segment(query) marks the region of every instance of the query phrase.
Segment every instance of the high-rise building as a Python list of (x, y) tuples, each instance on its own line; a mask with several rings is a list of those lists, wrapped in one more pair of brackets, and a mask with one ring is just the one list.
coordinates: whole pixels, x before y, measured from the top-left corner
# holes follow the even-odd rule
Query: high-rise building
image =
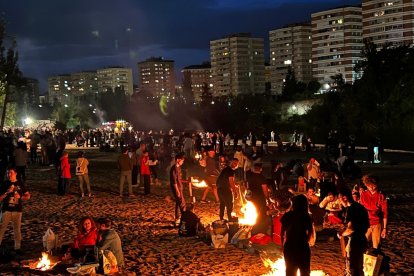
[(32, 105), (38, 104), (39, 100), (39, 82), (37, 79), (29, 78), (25, 78), (26, 80), (26, 84), (24, 88), (23, 88), (26, 93), (27, 93), (28, 100), (27, 104)]
[(210, 63), (204, 63), (200, 65), (194, 65), (188, 66), (182, 69), (183, 79), (183, 84), (182, 86), (185, 97), (189, 97), (193, 99), (197, 103), (201, 101), (203, 92), (207, 89), (211, 90), (212, 86), (211, 77), (211, 67)]
[(385, 44), (391, 44), (396, 46), (403, 45), (409, 45), (414, 43), (414, 0), (363, 0), (362, 3), (363, 38), (368, 39), (375, 43), (379, 47), (381, 47)]
[(175, 81), (174, 60), (166, 60), (161, 57), (152, 57), (138, 63), (138, 68), (140, 91), (142, 93), (146, 93), (147, 96), (157, 97), (164, 96), (169, 96), (175, 94)]
[(290, 66), (293, 71), (297, 80), (307, 83), (312, 80), (312, 40), (311, 23), (299, 23), (297, 24), (292, 24), (282, 28), (270, 31), (269, 33), (270, 49), (270, 63), (272, 68), (271, 75), (271, 90), (273, 94), (281, 94), (286, 75)]
[(95, 71), (82, 71), (84, 72), (79, 72), (71, 74), (72, 88), (72, 92), (74, 96), (79, 97), (86, 95), (90, 95), (97, 94), (98, 92), (98, 81), (97, 72)]
[(48, 78), (48, 85), (49, 103), (52, 105), (56, 104), (54, 103), (59, 103), (64, 104), (68, 103), (70, 97), (72, 97), (71, 88), (72, 84), (72, 80), (71, 75), (67, 74), (63, 74), (63, 75), (52, 76)]
[(133, 84), (132, 69), (123, 67), (106, 67), (108, 68), (98, 69), (97, 71), (98, 93), (114, 92), (119, 89), (125, 92), (126, 95), (131, 96), (133, 92)]
[(342, 75), (345, 82), (352, 83), (357, 79), (361, 77), (362, 73), (355, 73), (354, 66), (361, 58), (361, 52), (363, 48), (362, 37), (362, 8), (357, 6), (344, 6), (337, 8), (314, 13), (311, 15), (312, 21), (312, 53), (313, 75), (322, 85), (321, 91), (329, 90), (334, 82), (332, 76)]
[(210, 41), (210, 47), (212, 82), (213, 86), (211, 90), (214, 96), (224, 96), (231, 95), (236, 96), (240, 94), (261, 93), (265, 92), (264, 65), (264, 42), (263, 38), (252, 38), (249, 33), (241, 33), (224, 37), (216, 40)]

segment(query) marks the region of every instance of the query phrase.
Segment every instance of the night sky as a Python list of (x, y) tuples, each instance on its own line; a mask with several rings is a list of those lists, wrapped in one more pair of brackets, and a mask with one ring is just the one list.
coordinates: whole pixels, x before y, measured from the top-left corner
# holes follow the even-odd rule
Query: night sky
[(134, 71), (134, 82), (136, 82), (137, 62), (155, 55), (175, 60), (177, 72), (186, 66), (209, 61), (209, 41), (234, 33), (243, 32), (251, 32), (254, 37), (263, 37), (268, 45), (268, 31), (279, 28), (290, 23), (310, 21), (310, 13), (344, 5), (359, 5), (362, 0), (149, 0), (69, 0), (65, 1), (55, 0), (3, 0), (0, 8), (0, 12), (7, 22), (6, 31), (17, 38), (20, 67), (25, 76), (36, 78), (41, 82), (41, 94), (47, 90), (47, 76), (97, 69), (107, 66), (120, 66), (131, 67)]

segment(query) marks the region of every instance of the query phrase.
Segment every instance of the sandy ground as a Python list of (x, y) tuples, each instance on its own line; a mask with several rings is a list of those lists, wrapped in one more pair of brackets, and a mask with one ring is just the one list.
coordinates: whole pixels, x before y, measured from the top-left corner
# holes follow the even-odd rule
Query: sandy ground
[[(81, 217), (88, 215), (94, 218), (107, 217), (112, 219), (122, 239), (126, 263), (124, 274), (151, 275), (260, 275), (268, 272), (259, 256), (230, 245), (225, 249), (216, 249), (195, 238), (178, 238), (177, 229), (172, 227), (174, 204), (165, 200), (170, 191), (166, 181), (161, 181), (162, 185), (152, 186), (152, 194), (145, 196), (141, 194), (134, 198), (118, 198), (118, 173), (115, 162), (117, 153), (104, 153), (89, 149), (86, 154), (90, 161), (90, 175), (94, 197), (79, 199), (79, 189), (77, 179), (73, 178), (71, 188), (74, 195), (61, 197), (56, 195), (56, 181), (53, 167), (30, 166), (28, 170), (28, 187), (32, 195), (31, 200), (25, 204), (22, 222), (23, 248), (25, 254), (10, 261), (0, 260), (0, 275), (29, 275), (28, 271), (21, 268), (18, 261), (39, 257), (42, 250), (42, 237), (49, 226), (58, 235), (61, 242), (72, 242), (77, 230), (77, 225)], [(414, 190), (412, 184), (414, 177), (414, 154), (388, 153), (383, 157), (387, 164), (361, 164), (364, 173), (369, 172), (378, 174), (383, 190), (389, 195), (390, 217), (388, 237), (383, 241), (383, 252), (390, 258), (389, 270), (392, 275), (414, 275), (414, 240), (413, 236), (414, 216)], [(339, 241), (319, 241), (312, 249), (312, 270), (321, 269), (331, 275), (343, 275), (345, 265), (340, 253)], [(218, 219), (218, 205), (214, 203), (196, 204), (196, 213), (201, 217), (204, 225)], [(297, 158), (305, 160), (309, 157), (304, 153), (292, 153), (267, 157), (264, 161)], [(6, 234), (4, 242), (7, 250), (13, 247), (11, 225)], [(196, 197), (200, 198), (202, 190), (194, 190)], [(135, 193), (141, 193), (140, 188), (134, 188)], [(58, 274), (60, 270), (56, 270), (48, 274)], [(360, 153), (361, 161), (364, 154)]]

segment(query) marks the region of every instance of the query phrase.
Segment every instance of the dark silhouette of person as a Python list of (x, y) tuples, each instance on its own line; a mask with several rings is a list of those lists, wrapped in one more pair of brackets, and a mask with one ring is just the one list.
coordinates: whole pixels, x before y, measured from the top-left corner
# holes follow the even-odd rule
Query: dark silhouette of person
[(282, 225), (281, 232), (282, 245), (286, 268), (286, 276), (296, 276), (298, 268), (301, 276), (310, 276), (310, 265), (311, 255), (310, 246), (314, 244), (315, 240), (315, 231), (312, 220), (308, 210), (308, 201), (305, 195), (300, 194), (294, 197), (292, 201), (292, 205), (290, 210), (282, 216), (281, 221)]

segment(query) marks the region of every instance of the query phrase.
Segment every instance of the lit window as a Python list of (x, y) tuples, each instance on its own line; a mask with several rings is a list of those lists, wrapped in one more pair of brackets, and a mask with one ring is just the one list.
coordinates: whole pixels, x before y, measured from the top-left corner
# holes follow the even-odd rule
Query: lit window
[(293, 63), (292, 62), (291, 60), (285, 60), (284, 63), (285, 65), (289, 65)]

